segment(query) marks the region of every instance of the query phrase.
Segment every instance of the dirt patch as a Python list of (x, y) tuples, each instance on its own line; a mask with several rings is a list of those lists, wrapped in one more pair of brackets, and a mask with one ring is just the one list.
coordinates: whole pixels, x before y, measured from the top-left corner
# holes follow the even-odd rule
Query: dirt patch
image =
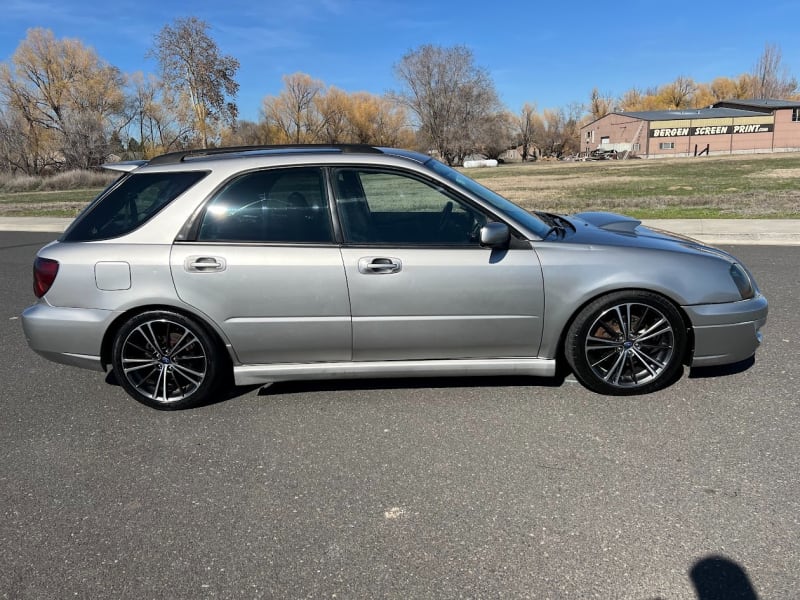
[[(587, 186), (587, 180), (585, 176), (557, 176), (537, 177), (528, 175), (497, 178), (480, 182), (511, 201), (518, 202), (535, 198), (542, 200), (556, 201), (574, 198), (576, 190), (584, 190)], [(605, 186), (614, 186), (618, 187), (625, 184), (644, 183), (650, 179), (646, 177), (637, 177), (621, 175), (600, 175), (592, 178), (590, 184), (592, 189), (601, 189)]]
[[(556, 189), (565, 187), (576, 188), (586, 186), (587, 177), (586, 174), (567, 176), (562, 177), (558, 176), (537, 177), (533, 175), (499, 177), (481, 182), (487, 184), (493, 189), (518, 189), (522, 188), (533, 189)], [(615, 185), (623, 183), (648, 181), (648, 178), (622, 175), (601, 175), (591, 178), (592, 185), (601, 186), (606, 183)]]
[(787, 179), (796, 178), (800, 179), (800, 168), (787, 168), (785, 169), (778, 169), (762, 171), (748, 175), (748, 177), (759, 178), (770, 178)]

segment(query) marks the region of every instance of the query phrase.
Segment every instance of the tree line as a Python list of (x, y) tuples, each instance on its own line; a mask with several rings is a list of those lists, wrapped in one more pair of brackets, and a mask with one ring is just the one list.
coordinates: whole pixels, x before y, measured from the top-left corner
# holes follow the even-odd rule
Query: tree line
[(798, 97), (798, 82), (783, 65), (782, 53), (779, 47), (773, 44), (766, 44), (764, 50), (751, 71), (732, 78), (726, 77), (717, 77), (711, 83), (695, 82), (691, 77), (679, 76), (673, 81), (658, 87), (643, 89), (635, 87), (628, 90), (618, 98), (602, 93), (596, 88), (592, 89), (588, 110), (590, 119), (598, 119), (613, 111), (643, 111), (693, 109), (707, 107), (724, 100), (763, 99), (792, 99)]
[(427, 44), (408, 52), (393, 66), (398, 88), (379, 96), (365, 92), (348, 93), (301, 72), (284, 76), (281, 93), (263, 98), (258, 121), (240, 120), (236, 103), (238, 60), (220, 52), (205, 21), (187, 16), (163, 27), (154, 37), (148, 56), (158, 62), (158, 74), (123, 73), (77, 39), (58, 39), (47, 29), (31, 29), (8, 61), (0, 64), (0, 171), (34, 174), (98, 166), (114, 154), (122, 158), (147, 158), (174, 150), (230, 145), (321, 143), (359, 143), (414, 148), (433, 153), (452, 166), (475, 154), (498, 159), (508, 148), (518, 148), (522, 159), (578, 153), (580, 125), (614, 110), (653, 110), (663, 108), (692, 108), (731, 98), (789, 97), (796, 93), (797, 81), (785, 72), (778, 47), (768, 45), (752, 72), (733, 79), (719, 78), (708, 84), (698, 84), (683, 76), (660, 88), (627, 91), (617, 99), (594, 88), (588, 103), (539, 111), (534, 103), (526, 103), (515, 113), (503, 106), (488, 71), (476, 64), (472, 51), (465, 46), (443, 47)]

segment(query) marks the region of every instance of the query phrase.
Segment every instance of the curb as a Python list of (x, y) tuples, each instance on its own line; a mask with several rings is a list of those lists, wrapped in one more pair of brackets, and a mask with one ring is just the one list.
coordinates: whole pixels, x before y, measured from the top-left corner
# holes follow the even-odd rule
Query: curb
[[(690, 237), (707, 244), (758, 245), (800, 245), (800, 220), (785, 219), (648, 219), (643, 221), (644, 226), (651, 227)], [(18, 217), (1, 217), (0, 222), (0, 231), (56, 232), (62, 233), (71, 222), (72, 218)]]
[(710, 245), (721, 244), (750, 245), (800, 245), (800, 220), (790, 219), (650, 219), (642, 221), (645, 226), (661, 229), (693, 238)]
[(39, 232), (55, 232), (59, 233), (63, 232), (72, 221), (72, 218), (27, 217), (2, 217), (0, 220), (0, 231), (16, 231)]

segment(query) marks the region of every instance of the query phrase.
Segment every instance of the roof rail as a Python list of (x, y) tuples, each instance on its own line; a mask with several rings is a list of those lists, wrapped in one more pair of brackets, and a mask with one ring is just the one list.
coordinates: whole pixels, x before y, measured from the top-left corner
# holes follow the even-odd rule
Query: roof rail
[(291, 144), (289, 145), (266, 145), (240, 146), (200, 149), (173, 152), (154, 157), (149, 161), (148, 165), (155, 165), (174, 164), (182, 162), (186, 159), (207, 157), (228, 154), (237, 154), (262, 151), (279, 153), (281, 151), (316, 151), (323, 152), (337, 151), (343, 153), (383, 153), (379, 148), (364, 144)]

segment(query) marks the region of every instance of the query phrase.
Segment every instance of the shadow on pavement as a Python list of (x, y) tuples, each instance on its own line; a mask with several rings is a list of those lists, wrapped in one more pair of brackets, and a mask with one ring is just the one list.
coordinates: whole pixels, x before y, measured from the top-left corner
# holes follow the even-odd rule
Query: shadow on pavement
[(709, 556), (697, 562), (690, 571), (690, 578), (695, 588), (698, 600), (758, 600), (758, 597), (744, 569), (735, 562), (721, 556)]
[(690, 369), (689, 378), (709, 378), (727, 376), (743, 372), (751, 368), (755, 363), (755, 356), (739, 362), (727, 365), (704, 367), (697, 367)]
[(564, 381), (564, 376), (550, 378), (526, 376), (468, 377), (442, 377), (408, 378), (314, 380), (281, 382), (265, 385), (259, 392), (260, 396), (270, 395), (291, 394), (321, 391), (373, 390), (388, 389), (441, 389), (471, 387), (526, 387), (530, 386), (545, 387), (560, 387)]
[[(223, 390), (214, 397), (205, 402), (195, 405), (186, 410), (191, 410), (195, 408), (202, 408), (229, 401), (248, 394), (262, 386), (259, 385), (237, 386), (231, 385), (223, 386)], [(121, 387), (114, 373), (113, 368), (107, 372), (105, 379), (105, 384), (117, 387)]]

